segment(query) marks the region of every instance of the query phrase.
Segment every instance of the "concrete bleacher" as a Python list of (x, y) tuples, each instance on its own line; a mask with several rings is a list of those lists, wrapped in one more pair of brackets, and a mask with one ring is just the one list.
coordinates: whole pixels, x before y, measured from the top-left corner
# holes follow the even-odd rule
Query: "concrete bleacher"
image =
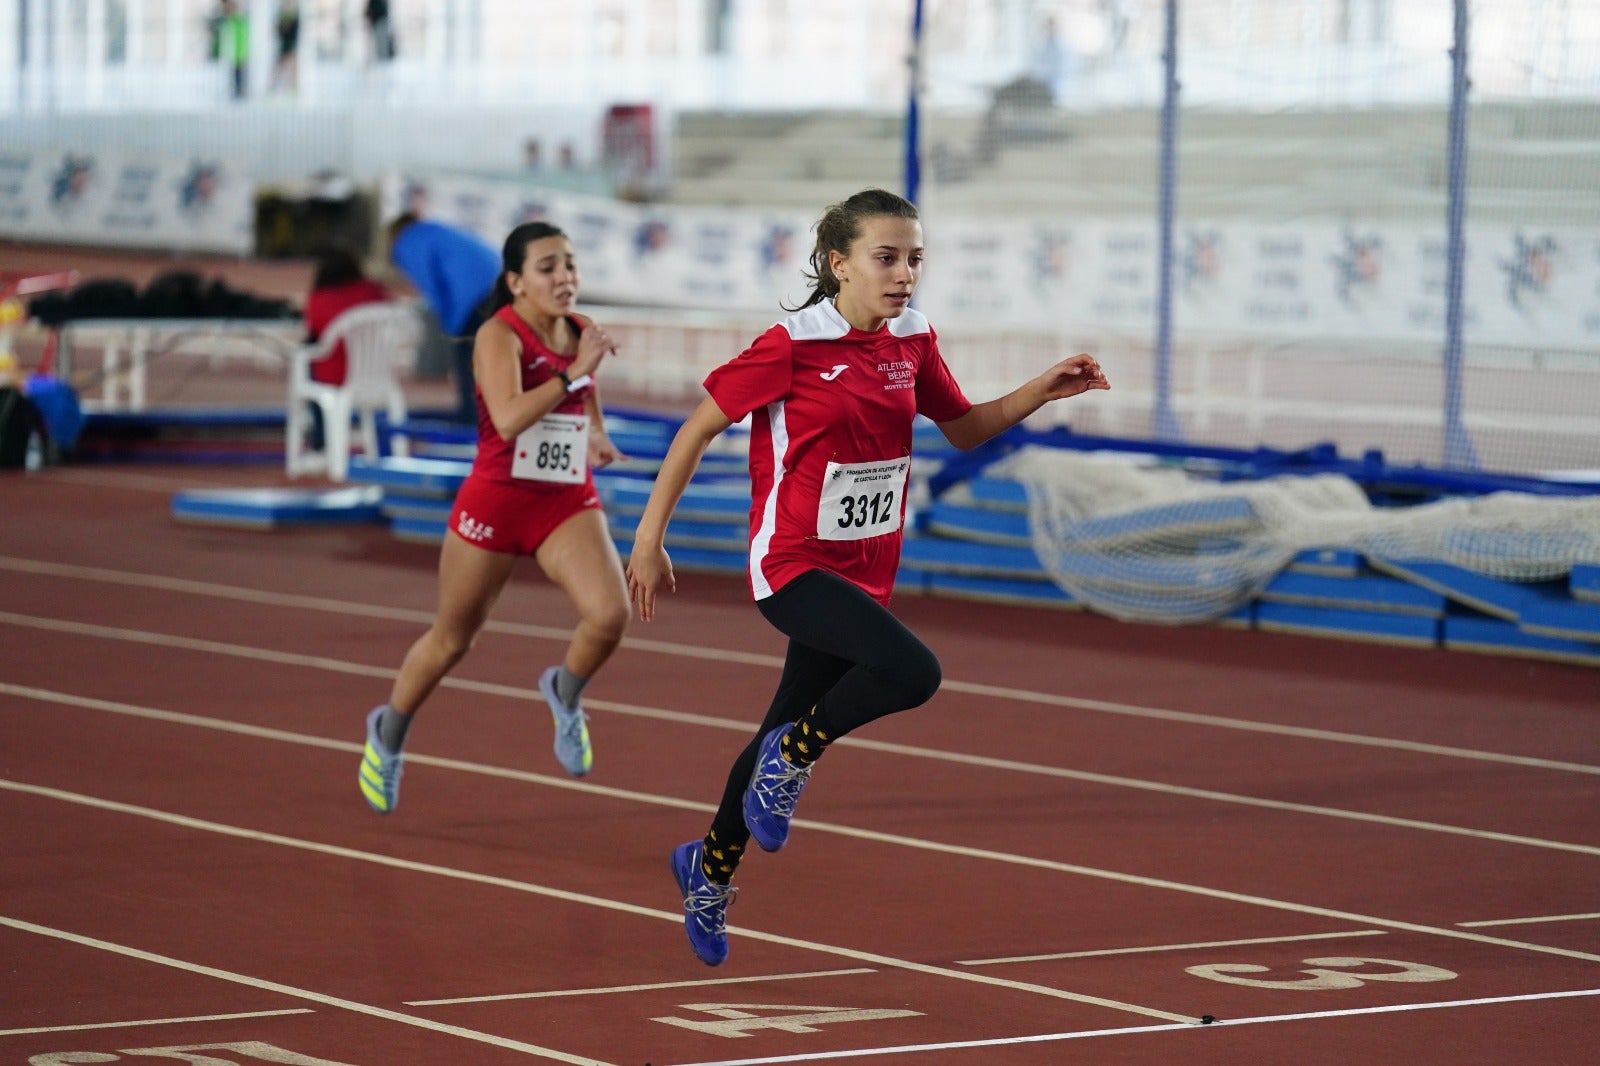
[[(1444, 210), (1447, 181), (1448, 113), (1442, 105), (1318, 111), (1183, 110), (1179, 118), (1178, 173), (1180, 210), (1191, 215), (1357, 214), (1366, 217), (1408, 217)], [(1005, 119), (986, 145), (982, 114), (928, 114), (922, 124), (924, 198), (941, 209), (996, 215), (1147, 213), (1157, 198), (1159, 112), (1143, 110), (1051, 111), (1021, 124)], [(867, 185), (901, 188), (904, 180), (904, 125), (899, 115), (825, 112), (754, 115), (693, 112), (677, 115), (672, 135), (676, 171), (668, 195), (674, 203), (785, 207), (809, 212)], [(1595, 174), (1600, 171), (1600, 103), (1574, 101), (1567, 105), (1480, 104), (1470, 110), (1468, 182), (1475, 219), (1590, 224), (1600, 220)]]

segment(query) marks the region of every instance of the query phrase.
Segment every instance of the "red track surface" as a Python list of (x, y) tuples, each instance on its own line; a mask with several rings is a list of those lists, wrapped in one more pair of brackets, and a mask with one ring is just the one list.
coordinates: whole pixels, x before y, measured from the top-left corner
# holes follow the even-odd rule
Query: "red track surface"
[(902, 597), (896, 609), (941, 654), (947, 683), (930, 706), (872, 725), (833, 750), (807, 793), (789, 849), (746, 862), (727, 965), (709, 971), (688, 953), (666, 853), (702, 831), (729, 761), (766, 704), (782, 647), (735, 581), (690, 574), (588, 690), (597, 769), (575, 782), (556, 765), (534, 678), (560, 652), (572, 610), (528, 564), (477, 647), (418, 720), (399, 811), (374, 816), (354, 788), (363, 718), (432, 608), (436, 554), (371, 528), (266, 534), (185, 526), (169, 520), (171, 492), (208, 483), (276, 482), (274, 471), (86, 466), (0, 482), (0, 1063), (150, 1062), (319, 1064), (865, 1062), (932, 1064), (1348, 1062), (1589, 1063), (1600, 1031), (1600, 674), (1578, 667), (1213, 629), (1138, 627), (1081, 615)]

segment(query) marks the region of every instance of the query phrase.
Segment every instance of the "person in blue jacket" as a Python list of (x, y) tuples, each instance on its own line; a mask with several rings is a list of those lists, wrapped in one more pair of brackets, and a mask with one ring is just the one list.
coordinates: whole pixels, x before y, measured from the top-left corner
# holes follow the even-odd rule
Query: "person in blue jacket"
[(451, 343), (453, 367), (458, 393), (456, 420), (470, 424), (476, 421), (472, 352), (475, 333), (485, 320), (485, 304), (500, 274), (500, 253), (468, 230), (408, 213), (397, 217), (388, 227), (390, 259), (428, 304)]

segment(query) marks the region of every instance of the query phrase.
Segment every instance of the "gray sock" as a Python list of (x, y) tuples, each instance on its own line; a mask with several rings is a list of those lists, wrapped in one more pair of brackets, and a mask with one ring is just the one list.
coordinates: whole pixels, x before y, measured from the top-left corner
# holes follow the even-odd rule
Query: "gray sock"
[(577, 708), (582, 691), (588, 682), (589, 678), (582, 678), (572, 673), (563, 663), (559, 668), (555, 681), (556, 694), (566, 708)]
[(390, 705), (385, 705), (377, 726), (378, 738), (385, 748), (392, 753), (402, 750), (406, 735), (411, 723), (411, 716), (402, 714)]

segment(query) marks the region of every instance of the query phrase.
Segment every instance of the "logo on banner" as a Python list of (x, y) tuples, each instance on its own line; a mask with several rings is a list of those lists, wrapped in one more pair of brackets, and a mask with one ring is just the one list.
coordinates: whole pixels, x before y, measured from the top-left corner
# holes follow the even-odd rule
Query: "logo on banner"
[(1191, 229), (1186, 235), (1184, 249), (1179, 260), (1183, 290), (1192, 294), (1203, 288), (1211, 288), (1220, 277), (1222, 266), (1222, 234), (1216, 229), (1198, 230)]
[(511, 228), (533, 222), (544, 221), (549, 218), (549, 211), (548, 206), (545, 202), (536, 200), (527, 200), (521, 202), (512, 214), (511, 223)]
[(220, 167), (216, 164), (197, 161), (191, 164), (188, 171), (179, 183), (179, 206), (182, 211), (192, 214), (201, 213), (213, 206), (220, 182)]
[(1070, 231), (1056, 227), (1038, 226), (1034, 232), (1034, 238), (1029, 254), (1035, 279), (1042, 287), (1064, 280), (1069, 272), (1072, 237)]
[(670, 242), (671, 236), (669, 223), (661, 219), (646, 219), (635, 228), (633, 239), (633, 250), (637, 259), (644, 259), (666, 248)]
[(68, 212), (75, 208), (82, 199), (93, 179), (94, 162), (92, 157), (69, 154), (63, 157), (51, 181), (51, 204), (59, 211)]
[(1559, 247), (1555, 238), (1548, 234), (1529, 239), (1519, 232), (1514, 238), (1514, 247), (1510, 256), (1497, 258), (1506, 286), (1506, 297), (1511, 306), (1520, 311), (1528, 310), (1524, 301), (1530, 296), (1542, 296), (1548, 291), (1554, 276), (1554, 260)]
[(1347, 229), (1342, 235), (1344, 247), (1328, 260), (1334, 269), (1334, 290), (1341, 303), (1351, 308), (1359, 307), (1367, 297), (1376, 292), (1383, 273), (1382, 251), (1384, 239), (1377, 235), (1360, 236)]
[(726, 265), (730, 257), (729, 248), (733, 241), (733, 234), (727, 227), (718, 225), (701, 225), (695, 233), (693, 239), (693, 256), (699, 263), (714, 267), (721, 267)]
[(763, 270), (768, 273), (788, 265), (793, 255), (793, 229), (784, 225), (772, 225), (759, 244), (758, 254)]

